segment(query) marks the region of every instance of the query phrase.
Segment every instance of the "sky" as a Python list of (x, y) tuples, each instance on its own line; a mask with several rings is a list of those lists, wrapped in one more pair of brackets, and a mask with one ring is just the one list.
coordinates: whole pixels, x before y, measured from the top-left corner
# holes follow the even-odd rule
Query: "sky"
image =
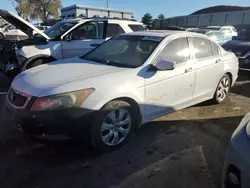
[[(132, 10), (134, 14), (135, 19), (140, 20), (143, 15), (147, 12), (151, 14), (155, 19), (162, 12), (166, 18), (171, 17), (185, 15), (190, 14), (195, 11), (200, 9), (218, 5), (231, 5), (246, 6), (250, 6), (250, 0), (207, 0), (209, 1), (201, 0), (109, 0), (109, 8), (114, 8)], [(78, 4), (94, 6), (99, 6), (101, 7), (106, 6), (106, 0), (62, 0), (63, 7), (72, 5), (74, 4)], [(0, 8), (9, 10), (14, 12), (13, 4), (11, 3), (15, 0), (0, 0), (1, 4)]]

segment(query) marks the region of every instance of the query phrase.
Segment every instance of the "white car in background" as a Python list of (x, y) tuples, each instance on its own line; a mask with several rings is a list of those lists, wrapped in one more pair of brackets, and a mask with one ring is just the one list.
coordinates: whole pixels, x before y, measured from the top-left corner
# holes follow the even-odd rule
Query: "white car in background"
[(142, 32), (133, 32), (119, 35), (107, 41), (83, 56), (49, 63), (28, 70), (16, 76), (6, 97), (7, 111), (13, 122), (23, 131), (34, 135), (40, 138), (76, 136), (87, 139), (97, 148), (103, 150), (111, 149), (121, 145), (128, 139), (130, 134), (141, 125), (163, 115), (212, 99), (215, 103), (220, 103), (225, 100), (230, 89), (237, 79), (238, 67), (238, 60), (234, 53), (228, 52), (204, 35), (180, 31), (146, 31)]
[(8, 11), (4, 10), (0, 10), (0, 16), (7, 21), (11, 23), (32, 37), (33, 33), (37, 33), (41, 34), (36, 36), (37, 40), (33, 40), (33, 43), (30, 42), (26, 45), (16, 51), (18, 62), (18, 64), (14, 62), (13, 65), (19, 65), (20, 72), (33, 67), (50, 62), (62, 59), (65, 59), (73, 57), (77, 57), (85, 54), (105, 41), (114, 36), (122, 33), (126, 33), (141, 30), (145, 30), (142, 23), (130, 20), (119, 19), (99, 18), (72, 19), (60, 21), (48, 29), (44, 33), (37, 28), (28, 22), (17, 15)]
[(208, 26), (205, 28), (209, 29), (216, 30), (220, 32), (225, 36), (223, 37), (228, 37), (232, 39), (233, 37), (237, 37), (238, 35), (238, 33), (234, 26)]
[(25, 33), (18, 29), (14, 26), (10, 24), (5, 24), (4, 26), (0, 28), (0, 39), (13, 40), (23, 40), (28, 38), (28, 34), (27, 36)]

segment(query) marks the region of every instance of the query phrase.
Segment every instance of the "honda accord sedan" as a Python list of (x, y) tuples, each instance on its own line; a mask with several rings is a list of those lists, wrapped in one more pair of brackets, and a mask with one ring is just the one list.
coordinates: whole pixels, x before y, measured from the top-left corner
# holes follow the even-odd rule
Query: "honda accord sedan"
[(84, 56), (54, 62), (36, 67), (19, 74), (13, 81), (6, 99), (7, 110), (14, 124), (18, 125), (18, 128), (24, 132), (40, 138), (48, 138), (52, 136), (67, 137), (78, 137), (85, 138), (91, 142), (93, 146), (101, 150), (107, 150), (115, 148), (124, 143), (135, 130), (143, 124), (163, 115), (209, 100), (218, 103), (224, 102), (230, 89), (236, 80), (238, 72), (238, 60), (234, 53), (228, 52), (204, 35), (180, 31), (147, 31), (122, 34), (107, 41)]

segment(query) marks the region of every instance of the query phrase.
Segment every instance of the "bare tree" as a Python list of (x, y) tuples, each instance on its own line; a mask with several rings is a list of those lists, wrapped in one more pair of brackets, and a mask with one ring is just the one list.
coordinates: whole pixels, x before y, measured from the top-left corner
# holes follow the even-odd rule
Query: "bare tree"
[(15, 0), (13, 3), (13, 4), (18, 15), (22, 17), (27, 20), (30, 19), (35, 20), (39, 19), (43, 21), (45, 21), (52, 17), (58, 18), (59, 16), (59, 11), (61, 7), (61, 0)]

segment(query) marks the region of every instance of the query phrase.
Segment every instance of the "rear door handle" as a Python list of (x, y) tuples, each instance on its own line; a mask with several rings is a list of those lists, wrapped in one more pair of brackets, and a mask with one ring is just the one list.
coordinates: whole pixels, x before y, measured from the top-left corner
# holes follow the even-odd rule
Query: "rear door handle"
[(186, 69), (185, 68), (185, 73), (192, 71), (194, 69), (191, 67)]
[(220, 63), (222, 60), (221, 59), (217, 59), (215, 63)]

